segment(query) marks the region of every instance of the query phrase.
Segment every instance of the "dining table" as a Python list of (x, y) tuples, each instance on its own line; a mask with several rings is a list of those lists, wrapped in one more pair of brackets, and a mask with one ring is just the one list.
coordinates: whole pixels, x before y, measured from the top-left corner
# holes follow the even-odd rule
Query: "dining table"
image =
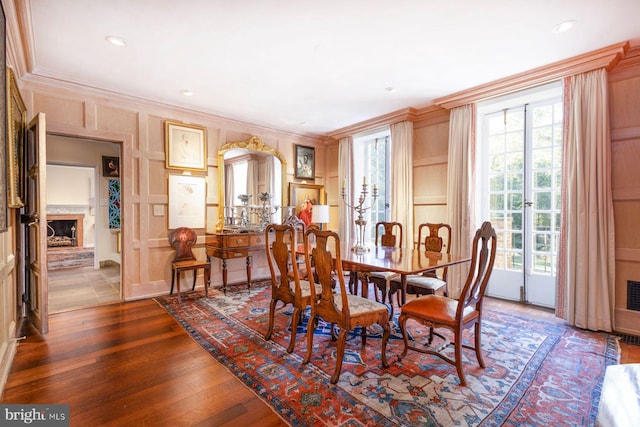
[[(350, 272), (354, 276), (358, 273), (378, 272), (383, 271), (399, 273), (401, 279), (401, 305), (406, 303), (407, 276), (433, 271), (443, 268), (465, 263), (471, 261), (471, 255), (452, 254), (428, 251), (416, 248), (403, 248), (378, 245), (371, 247), (369, 251), (364, 253), (357, 253), (350, 250), (341, 250), (342, 270)], [(363, 286), (362, 297), (368, 297), (367, 287)]]

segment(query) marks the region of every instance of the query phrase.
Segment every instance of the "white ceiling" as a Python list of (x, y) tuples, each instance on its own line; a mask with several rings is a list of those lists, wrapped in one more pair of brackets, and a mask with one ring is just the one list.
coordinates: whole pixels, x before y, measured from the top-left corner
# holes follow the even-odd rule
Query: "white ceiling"
[[(640, 42), (640, 0), (540, 0), (533, 2), (508, 0), (182, 0), (29, 0), (31, 10), (35, 65), (34, 74), (77, 83), (297, 133), (323, 134), (406, 107), (430, 106), (436, 98), (623, 41)], [(551, 31), (554, 26), (565, 20), (576, 20), (573, 30), (560, 34)], [(105, 42), (106, 35), (118, 35), (127, 41), (123, 48)], [(190, 98), (180, 93), (186, 88), (194, 93)], [(384, 90), (389, 87), (397, 89), (393, 94)]]

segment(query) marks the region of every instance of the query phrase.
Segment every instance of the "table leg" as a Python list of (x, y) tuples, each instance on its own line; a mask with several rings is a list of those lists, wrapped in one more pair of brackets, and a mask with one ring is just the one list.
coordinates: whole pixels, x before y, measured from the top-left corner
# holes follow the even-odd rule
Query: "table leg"
[(225, 258), (222, 258), (222, 280), (223, 284), (222, 288), (225, 295), (226, 295), (227, 279), (227, 263)]
[(406, 293), (407, 287), (406, 274), (401, 274), (401, 303), (403, 306), (406, 302)]
[(247, 256), (246, 259), (246, 269), (247, 273), (248, 289), (250, 289), (251, 283), (251, 262), (252, 258), (251, 256)]

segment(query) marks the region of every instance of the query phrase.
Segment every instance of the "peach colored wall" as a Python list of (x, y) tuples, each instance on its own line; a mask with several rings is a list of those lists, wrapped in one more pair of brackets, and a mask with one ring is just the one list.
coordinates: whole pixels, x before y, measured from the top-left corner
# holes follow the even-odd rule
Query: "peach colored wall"
[[(195, 252), (198, 257), (205, 258), (204, 232), (213, 232), (218, 218), (217, 152), (219, 147), (227, 142), (245, 140), (256, 134), (264, 142), (280, 151), (286, 159), (288, 180), (293, 181), (294, 143), (316, 147), (316, 184), (324, 184), (325, 147), (324, 140), (318, 137), (290, 134), (206, 114), (125, 97), (79, 87), (50, 85), (46, 81), (31, 78), (21, 83), (21, 91), (30, 115), (43, 111), (46, 115), (48, 134), (57, 134), (122, 143), (121, 174), (122, 208), (122, 266), (124, 299), (130, 300), (168, 293), (170, 286), (170, 260), (174, 252), (167, 243), (168, 221), (168, 175), (181, 172), (165, 168), (164, 121), (169, 120), (196, 124), (207, 128), (208, 168), (206, 172), (192, 172), (193, 175), (207, 177), (206, 219), (206, 229), (199, 229), (199, 246)], [(229, 260), (229, 282), (245, 280), (244, 260)], [(253, 278), (266, 277), (269, 271), (263, 256), (255, 256)], [(221, 285), (220, 260), (212, 259), (212, 285)], [(164, 207), (164, 215), (154, 216), (154, 205)]]
[(638, 170), (640, 166), (640, 45), (629, 50), (625, 57), (609, 74), (609, 85), (612, 168), (612, 190), (615, 218), (616, 276), (615, 325), (617, 331), (640, 336), (640, 311), (627, 310), (627, 280), (640, 281), (640, 174)]

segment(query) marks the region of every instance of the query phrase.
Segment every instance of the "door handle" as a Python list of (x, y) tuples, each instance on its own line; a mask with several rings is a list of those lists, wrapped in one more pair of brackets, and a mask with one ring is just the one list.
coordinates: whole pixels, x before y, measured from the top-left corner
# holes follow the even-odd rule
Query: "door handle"
[(530, 207), (532, 206), (533, 202), (529, 201), (525, 201), (524, 204), (525, 206)]
[(36, 225), (38, 225), (40, 220), (39, 218), (39, 214), (37, 213), (33, 213), (29, 215), (23, 214), (21, 216), (21, 223), (25, 224), (30, 227)]

